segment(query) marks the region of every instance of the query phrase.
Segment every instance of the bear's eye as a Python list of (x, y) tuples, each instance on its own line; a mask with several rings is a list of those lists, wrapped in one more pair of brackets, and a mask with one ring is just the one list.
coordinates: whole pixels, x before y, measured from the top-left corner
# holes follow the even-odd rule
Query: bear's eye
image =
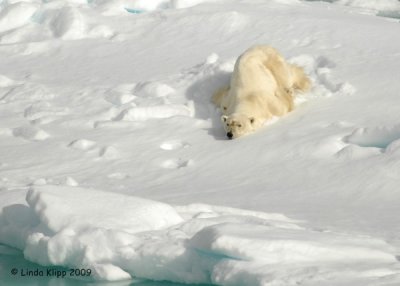
[(240, 128), (243, 126), (240, 124), (236, 125)]
[(227, 108), (225, 107), (222, 108), (225, 110), (227, 110)]

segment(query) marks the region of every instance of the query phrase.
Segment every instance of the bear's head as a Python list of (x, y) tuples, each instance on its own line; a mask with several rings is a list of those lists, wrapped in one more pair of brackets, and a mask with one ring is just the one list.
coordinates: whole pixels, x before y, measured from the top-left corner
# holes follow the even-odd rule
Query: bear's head
[(254, 117), (250, 117), (245, 114), (235, 113), (228, 116), (229, 115), (223, 115), (221, 118), (222, 123), (223, 123), (226, 134), (229, 139), (234, 139), (253, 132), (256, 130), (259, 125), (257, 121)]

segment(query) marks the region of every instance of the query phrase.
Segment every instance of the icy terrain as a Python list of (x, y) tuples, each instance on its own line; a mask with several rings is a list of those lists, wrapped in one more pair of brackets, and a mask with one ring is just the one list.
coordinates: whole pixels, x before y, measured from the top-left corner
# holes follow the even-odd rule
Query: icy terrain
[(80, 266), (92, 271), (92, 278), (104, 280), (115, 280), (140, 278), (188, 283), (211, 283), (221, 285), (267, 285), (272, 281), (277, 285), (295, 285), (305, 280), (308, 285), (331, 285), (331, 280), (348, 284), (354, 280), (366, 283), (371, 279), (375, 286), (388, 276), (398, 276), (400, 266), (393, 253), (394, 249), (384, 241), (373, 238), (307, 228), (283, 215), (272, 214), (199, 204), (192, 204), (174, 208), (166, 204), (134, 197), (73, 187), (57, 186), (41, 186), (29, 191), (26, 198), (28, 205), (16, 204), (3, 208), (0, 224), (0, 235), (3, 243), (23, 250), (26, 258), (42, 265)]
[[(92, 268), (94, 280), (117, 280), (135, 278), (190, 283), (232, 285), (383, 286), (400, 285), (400, 160), (399, 76), (400, 72), (400, 27), (398, 19), (375, 16), (383, 15), (396, 17), (400, 10), (398, 1), (327, 1), (335, 3), (291, 0), (147, 1), (13, 1), (0, 1), (0, 243), (22, 250), (25, 258), (38, 264)], [(211, 92), (227, 83), (238, 55), (253, 44), (268, 44), (278, 49), (290, 61), (302, 66), (313, 81), (313, 89), (297, 99), (297, 107), (292, 113), (270, 124), (255, 134), (231, 141), (226, 140), (217, 110), (210, 102)]]

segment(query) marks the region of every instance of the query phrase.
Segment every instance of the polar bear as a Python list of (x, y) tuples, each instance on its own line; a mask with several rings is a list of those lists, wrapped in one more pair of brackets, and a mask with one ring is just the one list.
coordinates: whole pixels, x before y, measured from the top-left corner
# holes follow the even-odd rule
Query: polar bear
[(261, 46), (255, 46), (247, 50), (237, 59), (229, 86), (222, 87), (215, 92), (212, 98), (212, 102), (220, 108), (223, 114), (221, 118), (228, 138), (233, 139), (253, 132), (262, 126), (264, 122), (276, 116), (282, 116), (294, 109), (294, 96), (296, 92), (304, 92), (309, 90), (311, 84), (309, 79), (301, 68), (295, 65), (287, 63), (281, 55), (273, 47)]

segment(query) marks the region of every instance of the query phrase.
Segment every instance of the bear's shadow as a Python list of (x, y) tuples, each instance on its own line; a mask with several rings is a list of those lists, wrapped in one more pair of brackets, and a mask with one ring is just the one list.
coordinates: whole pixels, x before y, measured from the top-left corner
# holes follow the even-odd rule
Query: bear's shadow
[(224, 86), (229, 85), (230, 79), (232, 72), (219, 72), (209, 76), (201, 79), (197, 81), (190, 85), (186, 91), (186, 98), (194, 103), (194, 108), (195, 118), (206, 120), (211, 120), (211, 127), (206, 129), (210, 135), (211, 135), (217, 140), (226, 140), (226, 135), (224, 130), (220, 119), (222, 114), (218, 107), (215, 106), (211, 101), (212, 96), (216, 90)]

